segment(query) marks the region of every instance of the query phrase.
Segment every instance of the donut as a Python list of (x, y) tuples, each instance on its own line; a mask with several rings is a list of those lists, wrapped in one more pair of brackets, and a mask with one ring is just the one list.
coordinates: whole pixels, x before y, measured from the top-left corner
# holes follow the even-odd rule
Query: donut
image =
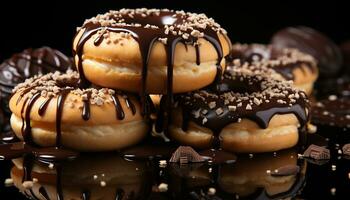
[[(42, 200), (57, 199), (119, 199), (123, 197), (127, 197), (132, 195), (136, 198), (143, 197), (145, 191), (149, 188), (151, 183), (145, 183), (148, 169), (146, 163), (137, 161), (130, 162), (117, 155), (112, 155), (108, 154), (96, 154), (92, 157), (91, 155), (85, 155), (80, 157), (73, 161), (56, 163), (53, 168), (49, 168), (48, 164), (29, 159), (26, 157), (12, 160), (14, 165), (11, 170), (11, 176), (15, 186), (22, 193), (30, 199), (38, 199)], [(26, 187), (26, 183), (33, 183), (32, 187)], [(107, 185), (101, 186), (102, 181)]]
[(12, 113), (11, 120), (11, 126), (17, 137), (23, 140), (27, 143), (47, 147), (64, 147), (80, 151), (105, 151), (118, 149), (129, 146), (138, 142), (145, 136), (148, 130), (148, 126), (146, 121), (140, 113), (140, 104), (136, 96), (119, 91), (105, 88), (94, 88), (80, 89), (79, 73), (69, 70), (65, 73), (57, 72), (31, 78), (20, 84), (14, 89), (14, 93), (9, 102)]
[(0, 66), (0, 99), (1, 104), (0, 106), (3, 110), (5, 115), (10, 116), (11, 113), (8, 107), (8, 102), (12, 92), (12, 90), (17, 84), (21, 83), (26, 79), (34, 76), (35, 75), (45, 74), (49, 72), (60, 71), (65, 71), (73, 68), (73, 64), (72, 59), (68, 57), (61, 52), (55, 49), (48, 47), (43, 47), (35, 49), (27, 49), (22, 52), (15, 54), (11, 57), (3, 62)]
[(276, 46), (271, 45), (255, 44), (235, 44), (232, 46), (231, 59), (239, 59), (243, 62), (255, 63), (255, 64), (259, 63), (262, 65), (273, 68), (277, 72), (281, 74), (286, 80), (293, 80), (295, 87), (299, 89), (304, 90), (309, 96), (313, 90), (313, 86), (318, 76), (318, 70), (315, 59), (311, 56), (296, 49), (290, 48), (279, 48)]
[(165, 9), (123, 9), (115, 11), (110, 11), (87, 20), (79, 27), (73, 42), (74, 59), (78, 70), (84, 82), (90, 82), (105, 87), (119, 89), (132, 92), (140, 92), (142, 106), (145, 100), (145, 94), (169, 94), (169, 98), (175, 93), (187, 92), (204, 87), (219, 79), (225, 66), (225, 57), (229, 52), (231, 44), (224, 29), (212, 19), (203, 14), (198, 14), (181, 11), (176, 11)]
[(337, 44), (328, 37), (322, 33), (316, 30), (309, 27), (301, 26), (294, 27), (289, 27), (282, 29), (278, 31), (272, 36), (271, 40), (271, 44), (280, 48), (295, 48), (301, 51), (311, 55), (317, 60), (320, 74), (320, 77), (324, 78), (328, 78), (335, 77), (341, 72), (341, 68), (343, 64), (343, 59), (341, 50)]
[[(293, 88), (290, 81), (280, 80), (278, 74), (273, 75), (273, 70), (266, 68), (261, 71), (261, 66), (257, 67), (246, 63), (242, 65), (237, 65), (225, 73), (222, 82), (218, 87), (217, 92), (210, 89), (203, 89), (175, 96), (175, 102), (172, 121), (169, 127), (169, 134), (171, 138), (183, 144), (189, 145), (198, 148), (221, 148), (228, 151), (239, 152), (267, 152), (276, 151), (289, 148), (294, 146), (299, 142), (304, 141), (305, 135), (305, 128), (308, 120), (309, 100), (304, 92)], [(271, 75), (262, 71), (270, 71)]]

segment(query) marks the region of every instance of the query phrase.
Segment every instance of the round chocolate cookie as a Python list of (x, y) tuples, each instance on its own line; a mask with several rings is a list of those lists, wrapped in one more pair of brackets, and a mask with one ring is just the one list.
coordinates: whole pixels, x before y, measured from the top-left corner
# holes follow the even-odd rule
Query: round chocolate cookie
[(71, 58), (65, 55), (59, 51), (55, 49), (48, 47), (43, 47), (36, 49), (27, 49), (20, 53), (15, 54), (10, 58), (4, 61), (0, 66), (0, 88), (1, 108), (4, 112), (5, 115), (10, 114), (8, 107), (8, 101), (13, 89), (17, 84), (22, 82), (26, 79), (34, 76), (56, 71), (65, 71), (68, 69), (72, 68), (73, 63)]
[(343, 61), (341, 52), (338, 46), (330, 39), (326, 36), (319, 32), (309, 27), (300, 26), (298, 27), (289, 27), (281, 30), (274, 34), (271, 40), (272, 44), (278, 47), (283, 47), (296, 48), (302, 51), (311, 55), (318, 61), (318, 65), (320, 70), (320, 75), (323, 77), (332, 77), (336, 76), (339, 72), (341, 68)]

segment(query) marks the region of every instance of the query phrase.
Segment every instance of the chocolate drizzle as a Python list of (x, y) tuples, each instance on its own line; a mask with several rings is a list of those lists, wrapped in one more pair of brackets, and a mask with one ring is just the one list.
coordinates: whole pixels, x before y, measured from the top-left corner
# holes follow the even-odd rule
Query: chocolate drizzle
[(116, 114), (117, 119), (121, 120), (124, 119), (125, 115), (121, 106), (118, 96), (112, 96), (112, 99), (115, 106)]
[(294, 80), (293, 70), (298, 69), (305, 73), (305, 69), (301, 66), (307, 67), (312, 73), (317, 73), (317, 68), (315, 60), (310, 56), (295, 49), (278, 48), (278, 47), (270, 45), (254, 44), (249, 45), (243, 44), (233, 44), (231, 55), (229, 60), (228, 65), (235, 59), (240, 59), (241, 62), (256, 63), (260, 63), (266, 66), (271, 68), (283, 76), (286, 80)]
[(63, 108), (66, 97), (71, 90), (72, 89), (65, 89), (67, 90), (62, 90), (61, 95), (60, 93), (57, 99), (57, 103), (56, 118), (56, 145), (57, 147), (61, 147), (61, 139), (62, 135), (61, 130), (61, 124)]
[[(89, 84), (85, 77), (82, 62), (83, 48), (85, 43), (96, 33), (101, 32), (93, 42), (97, 47), (104, 39), (103, 35), (106, 31), (118, 33), (124, 32), (129, 34), (138, 42), (142, 60), (141, 85), (140, 95), (142, 108), (142, 113), (147, 116), (150, 114), (150, 105), (148, 105), (147, 90), (147, 77), (150, 54), (154, 45), (159, 39), (166, 38), (165, 47), (167, 58), (167, 90), (166, 109), (164, 114), (165, 126), (170, 122), (171, 110), (173, 99), (173, 74), (175, 46), (179, 43), (184, 43), (187, 50), (187, 45), (194, 45), (196, 52), (196, 64), (200, 65), (200, 56), (199, 47), (197, 43), (198, 37), (193, 36), (191, 32), (198, 29), (203, 34), (203, 38), (210, 42), (216, 50), (218, 55), (217, 69), (217, 76), (216, 81), (220, 80), (221, 72), (221, 67), (220, 63), (223, 57), (222, 47), (218, 35), (219, 32), (224, 32), (216, 22), (213, 26), (205, 25), (200, 28), (193, 26), (187, 30), (180, 30), (179, 26), (188, 23), (193, 23), (191, 13), (177, 12), (166, 10), (153, 10), (143, 13), (142, 9), (132, 10), (112, 11), (103, 15), (107, 20), (111, 20), (115, 22), (107, 25), (96, 19), (87, 20), (81, 28), (82, 34), (76, 45), (74, 54), (78, 60), (78, 70), (85, 84)], [(180, 31), (188, 36), (179, 35), (178, 32), (175, 34), (171, 33), (172, 31)], [(174, 28), (168, 33), (166, 29), (170, 26)], [(145, 26), (155, 26), (158, 28), (148, 28)]]
[(90, 104), (91, 92), (88, 92), (86, 96), (88, 97), (85, 99), (83, 99), (83, 106), (82, 117), (85, 121), (89, 120), (90, 116)]
[(48, 98), (40, 105), (38, 112), (39, 115), (42, 116), (44, 115), (46, 110), (47, 110), (47, 108), (53, 97), (52, 96)]
[(25, 114), (25, 127), (23, 132), (22, 130), (22, 134), (24, 141), (31, 142), (32, 142), (31, 130), (30, 119), (30, 115), (32, 107), (37, 99), (40, 97), (40, 93), (36, 93), (30, 98), (28, 103), (27, 104)]

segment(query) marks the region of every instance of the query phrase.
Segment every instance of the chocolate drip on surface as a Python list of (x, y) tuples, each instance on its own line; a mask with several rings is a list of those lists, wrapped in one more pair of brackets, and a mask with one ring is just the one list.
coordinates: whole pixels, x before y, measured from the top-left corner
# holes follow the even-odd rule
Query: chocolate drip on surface
[(90, 116), (90, 104), (91, 92), (89, 92), (87, 93), (87, 97), (84, 101), (83, 99), (83, 106), (82, 117), (85, 121), (89, 120)]
[(50, 200), (49, 195), (48, 195), (46, 190), (42, 185), (39, 189), (39, 192), (41, 196), (45, 198), (45, 200)]
[(40, 106), (38, 110), (38, 114), (41, 116), (43, 116), (45, 113), (49, 104), (51, 101), (53, 97), (50, 97), (44, 101)]
[(72, 89), (64, 89), (66, 90), (62, 90), (57, 99), (57, 103), (56, 120), (56, 145), (57, 147), (61, 147), (61, 125), (62, 115), (64, 103), (65, 100), (67, 95), (68, 95), (71, 90)]
[[(26, 107), (25, 114), (25, 118), (24, 116), (25, 122), (25, 127), (23, 131), (22, 129), (22, 134), (24, 141), (29, 143), (32, 144), (33, 142), (32, 140), (30, 118), (30, 114), (32, 107), (36, 101), (40, 96), (40, 93), (37, 93), (33, 95), (29, 100)], [(26, 105), (26, 104), (23, 104), (23, 108)]]
[(121, 120), (124, 119), (125, 115), (125, 114), (122, 107), (120, 102), (119, 99), (118, 95), (113, 96), (113, 94), (111, 97), (115, 106), (116, 114), (117, 119)]
[(131, 110), (133, 115), (137, 114), (136, 113), (136, 110), (135, 106), (132, 102), (128, 96), (126, 96), (125, 99), (126, 104), (129, 109)]
[(124, 189), (117, 189), (116, 192), (115, 200), (122, 200), (125, 194), (126, 193), (122, 190)]
[(89, 190), (84, 190), (82, 193), (82, 200), (89, 200), (91, 195)]

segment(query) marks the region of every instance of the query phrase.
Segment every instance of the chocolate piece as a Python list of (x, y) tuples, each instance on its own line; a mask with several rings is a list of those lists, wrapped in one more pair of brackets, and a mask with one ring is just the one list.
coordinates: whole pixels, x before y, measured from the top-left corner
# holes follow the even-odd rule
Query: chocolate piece
[(3, 100), (2, 103), (1, 108), (5, 110), (6, 114), (10, 114), (8, 107), (8, 101), (14, 87), (18, 84), (22, 82), (26, 79), (37, 75), (45, 74), (49, 72), (53, 72), (58, 70), (62, 72), (72, 68), (73, 63), (71, 58), (68, 57), (59, 51), (48, 47), (44, 47), (36, 49), (27, 49), (20, 53), (15, 54), (10, 58), (4, 61), (0, 66), (0, 96)]
[(285, 165), (287, 166), (283, 166), (277, 169), (271, 171), (271, 176), (286, 176), (295, 175), (299, 173), (300, 169), (300, 167), (296, 165)]
[(310, 158), (317, 160), (323, 160), (330, 159), (330, 150), (324, 147), (319, 146), (312, 144), (304, 151), (303, 157)]
[(300, 26), (298, 27), (289, 27), (281, 30), (274, 34), (271, 40), (272, 44), (280, 48), (284, 48), (286, 47), (299, 49), (301, 51), (309, 54), (313, 56), (318, 62), (321, 77), (333, 77), (337, 75), (341, 68), (343, 60), (341, 52), (337, 45), (330, 39), (323, 34), (309, 27)]
[(316, 102), (312, 104), (311, 115), (311, 117), (312, 123), (317, 124), (338, 127), (345, 128), (349, 128), (350, 126), (350, 100), (347, 98), (343, 98), (339, 97), (335, 98), (331, 98), (335, 95), (331, 95), (324, 99)]
[(346, 144), (342, 147), (342, 153), (347, 156), (350, 157), (350, 143)]
[(192, 147), (188, 146), (181, 146), (176, 149), (176, 150), (172, 155), (172, 156), (169, 161), (170, 162), (180, 162), (180, 164), (191, 162), (204, 162), (205, 160), (202, 156), (197, 153)]

